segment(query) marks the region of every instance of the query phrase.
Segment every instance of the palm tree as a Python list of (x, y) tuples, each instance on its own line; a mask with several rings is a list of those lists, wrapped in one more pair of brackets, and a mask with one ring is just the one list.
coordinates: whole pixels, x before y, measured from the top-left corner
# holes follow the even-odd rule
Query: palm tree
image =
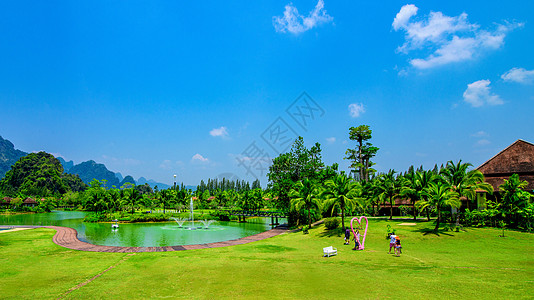
[(347, 209), (352, 210), (354, 206), (358, 204), (356, 196), (360, 196), (362, 191), (362, 186), (351, 178), (346, 176), (342, 172), (342, 174), (337, 175), (332, 179), (325, 181), (326, 190), (321, 194), (327, 198), (325, 204), (332, 207), (332, 215), (335, 208), (339, 208), (341, 210), (342, 220), (342, 227), (344, 231), (345, 229), (344, 222), (345, 212)]
[(417, 180), (416, 173), (411, 166), (410, 169), (403, 177), (401, 181), (401, 185), (400, 196), (409, 198), (412, 204), (413, 208), (413, 214), (414, 220), (416, 220), (417, 214), (415, 203), (419, 198), (417, 188), (417, 184), (416, 180)]
[[(469, 209), (469, 202), (474, 200), (476, 197), (476, 190), (482, 190), (493, 194), (493, 187), (485, 181), (484, 175), (480, 171), (476, 170), (467, 171), (468, 168), (473, 166), (469, 163), (464, 163), (460, 160), (455, 165), (452, 161), (448, 161), (446, 167), (440, 170), (440, 174), (447, 182), (450, 186), (452, 191), (458, 193), (459, 197), (466, 197)], [(459, 226), (459, 214), (457, 214), (456, 226)]]
[[(410, 198), (413, 205), (414, 215), (414, 221), (416, 218), (416, 207), (415, 203), (419, 200), (424, 199), (423, 191), (428, 187), (430, 183), (437, 180), (437, 175), (430, 171), (419, 170), (415, 172), (408, 172), (404, 177), (401, 190), (400, 195)], [(430, 220), (428, 209), (426, 209), (427, 219)]]
[(137, 190), (132, 188), (128, 188), (128, 189), (123, 190), (123, 197), (125, 204), (131, 207), (131, 214), (133, 214), (135, 209), (135, 206), (139, 203), (142, 198), (142, 194)]
[(417, 205), (419, 209), (429, 208), (433, 207), (437, 212), (438, 215), (434, 232), (438, 231), (441, 219), (441, 208), (447, 206), (455, 207), (458, 208), (461, 204), (459, 199), (458, 194), (451, 189), (450, 185), (445, 182), (442, 181), (432, 182), (429, 185), (422, 193), (427, 199), (417, 201)]
[(524, 180), (520, 180), (518, 174), (514, 174), (507, 180), (505, 179), (503, 184), (499, 185), (499, 189), (503, 194), (502, 204), (505, 210), (510, 216), (510, 221), (517, 221), (517, 214), (518, 210), (525, 207), (529, 202), (530, 195), (523, 190), (528, 184), (528, 182)]
[(301, 181), (297, 182), (295, 186), (298, 189), (292, 189), (289, 194), (292, 199), (290, 203), (291, 207), (295, 209), (298, 213), (304, 205), (308, 212), (308, 225), (311, 229), (311, 208), (317, 209), (321, 209), (321, 200), (317, 197), (318, 191), (316, 186), (310, 179), (305, 178)]
[(379, 175), (379, 181), (377, 186), (378, 190), (378, 195), (381, 200), (384, 201), (388, 200), (390, 204), (390, 220), (392, 220), (393, 211), (393, 207), (395, 199), (400, 193), (401, 187), (401, 178), (395, 176), (395, 170), (391, 170), (387, 173)]

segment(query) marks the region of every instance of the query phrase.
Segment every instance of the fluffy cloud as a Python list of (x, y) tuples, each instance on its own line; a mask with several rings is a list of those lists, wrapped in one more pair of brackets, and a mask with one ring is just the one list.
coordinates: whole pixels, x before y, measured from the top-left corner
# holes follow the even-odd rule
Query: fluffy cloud
[(534, 70), (530, 70), (530, 71), (523, 68), (512, 68), (507, 72), (500, 76), (505, 81), (509, 81), (521, 83), (525, 84), (532, 83), (534, 79)]
[(410, 64), (419, 69), (427, 69), (451, 63), (473, 59), (474, 55), (485, 50), (490, 50), (500, 48), (504, 43), (504, 38), (509, 31), (522, 26), (522, 23), (510, 23), (500, 24), (493, 30), (482, 30), (479, 25), (470, 23), (467, 19), (467, 14), (463, 13), (458, 16), (451, 17), (445, 15), (441, 12), (431, 12), (420, 21), (415, 21), (411, 19), (417, 14), (418, 8), (412, 4), (408, 4), (403, 6), (394, 19), (392, 26), (395, 31), (405, 31), (405, 43), (396, 50), (406, 54), (412, 51), (419, 50), (430, 50), (431, 53), (422, 58), (411, 59)]
[(331, 144), (335, 143), (336, 139), (335, 137), (330, 137), (325, 139), (327, 140), (326, 141), (330, 144)]
[(216, 137), (228, 137), (228, 135), (227, 128), (223, 126), (222, 127), (213, 129), (210, 131), (210, 135)]
[(356, 104), (358, 103), (353, 103), (348, 106), (350, 115), (351, 117), (356, 118), (360, 116), (361, 114), (365, 112), (365, 111), (364, 107), (362, 103)]
[(482, 140), (478, 140), (476, 144), (478, 146), (485, 146), (490, 144), (491, 142), (489, 140), (485, 139), (480, 139)]
[(470, 136), (477, 137), (483, 137), (490, 136), (484, 131), (479, 131), (475, 133)]
[(198, 154), (195, 154), (192, 158), (192, 162), (200, 162), (205, 163), (209, 162), (209, 159), (204, 157), (201, 155), (197, 153)]
[(319, 0), (314, 9), (306, 17), (300, 14), (295, 6), (291, 3), (287, 4), (284, 11), (283, 16), (273, 16), (272, 21), (276, 31), (284, 33), (289, 32), (295, 34), (302, 33), (315, 27), (322, 23), (330, 23), (333, 19), (324, 9), (324, 4), (323, 0)]
[(491, 105), (500, 105), (504, 103), (502, 99), (496, 94), (492, 94), (489, 86), (491, 82), (488, 80), (480, 80), (467, 85), (469, 86), (463, 94), (464, 101), (470, 104), (474, 107), (480, 107), (486, 104)]

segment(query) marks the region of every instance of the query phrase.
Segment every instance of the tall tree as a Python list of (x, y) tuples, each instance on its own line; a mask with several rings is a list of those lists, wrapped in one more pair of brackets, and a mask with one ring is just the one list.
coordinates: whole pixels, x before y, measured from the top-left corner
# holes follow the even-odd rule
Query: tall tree
[(357, 142), (356, 149), (347, 149), (345, 158), (351, 161), (350, 167), (353, 169), (354, 173), (359, 175), (359, 181), (368, 181), (370, 175), (376, 171), (371, 168), (374, 164), (371, 160), (376, 154), (379, 148), (375, 147), (370, 143), (365, 141), (372, 139), (372, 131), (368, 125), (361, 125), (357, 127), (350, 127), (349, 132), (349, 138), (352, 140)]
[(523, 189), (528, 185), (528, 182), (524, 180), (520, 180), (518, 174), (513, 174), (498, 187), (501, 192), (503, 197), (502, 200), (502, 206), (506, 215), (508, 215), (509, 223), (517, 223), (518, 219), (518, 211), (528, 205), (531, 195)]
[(326, 197), (325, 205), (332, 208), (332, 214), (335, 208), (340, 208), (342, 219), (342, 227), (345, 231), (345, 213), (347, 209), (351, 210), (358, 204), (357, 197), (361, 194), (362, 186), (351, 178), (346, 176), (342, 171), (342, 173), (329, 180), (325, 181), (326, 190), (321, 194)]
[[(304, 141), (302, 137), (298, 137), (293, 144), (290, 152), (284, 153), (273, 159), (273, 163), (269, 168), (269, 173), (267, 174), (269, 181), (268, 187), (276, 194), (275, 200), (275, 204), (277, 208), (287, 212), (291, 212), (291, 206), (290, 202), (289, 191), (295, 187), (295, 183), (300, 181), (306, 178), (315, 182), (319, 181), (324, 167), (321, 156), (321, 148), (318, 142), (308, 150), (304, 145)], [(291, 217), (287, 220), (294, 220)]]
[(377, 188), (378, 190), (378, 195), (382, 201), (389, 201), (390, 205), (390, 220), (392, 220), (393, 212), (393, 208), (396, 197), (400, 194), (401, 188), (401, 176), (396, 177), (395, 174), (396, 172), (394, 170), (390, 170), (388, 173), (382, 174), (379, 176)]
[(296, 183), (295, 188), (291, 190), (290, 195), (292, 198), (291, 202), (291, 206), (295, 211), (300, 212), (303, 207), (305, 207), (307, 211), (308, 215), (308, 225), (311, 229), (311, 209), (321, 209), (321, 202), (318, 196), (318, 191), (317, 187), (314, 182), (308, 179), (309, 178), (304, 178), (303, 180)]
[(441, 219), (441, 209), (444, 207), (449, 206), (457, 208), (460, 206), (460, 202), (458, 194), (452, 190), (449, 184), (443, 181), (439, 181), (435, 182), (431, 182), (423, 193), (427, 198), (424, 200), (419, 200), (416, 205), (421, 209), (427, 208), (433, 208), (437, 211), (437, 216), (436, 225), (433, 232), (437, 232), (439, 228)]
[[(445, 167), (440, 170), (440, 174), (447, 182), (450, 186), (452, 191), (458, 193), (459, 197), (465, 197), (467, 200), (468, 207), (470, 202), (476, 200), (476, 190), (483, 190), (489, 193), (493, 193), (493, 187), (485, 181), (484, 175), (479, 170), (474, 170), (468, 171), (469, 167), (473, 167), (471, 163), (463, 163), (460, 159), (456, 164), (451, 161), (448, 161)], [(459, 214), (457, 214), (456, 223), (457, 227), (459, 224)]]

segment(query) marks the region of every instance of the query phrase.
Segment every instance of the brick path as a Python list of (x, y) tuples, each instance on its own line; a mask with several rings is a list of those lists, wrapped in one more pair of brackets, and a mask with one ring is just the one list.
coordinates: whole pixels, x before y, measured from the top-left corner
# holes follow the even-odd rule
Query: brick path
[(70, 249), (83, 251), (102, 252), (128, 253), (137, 252), (153, 252), (176, 251), (199, 249), (214, 248), (230, 246), (244, 244), (261, 240), (285, 233), (288, 229), (277, 228), (254, 235), (237, 239), (227, 241), (211, 243), (191, 245), (155, 247), (125, 247), (109, 246), (95, 245), (80, 241), (77, 237), (77, 230), (68, 227), (52, 226), (13, 226), (17, 228), (49, 228), (54, 229), (57, 231), (53, 238), (53, 242), (58, 245)]

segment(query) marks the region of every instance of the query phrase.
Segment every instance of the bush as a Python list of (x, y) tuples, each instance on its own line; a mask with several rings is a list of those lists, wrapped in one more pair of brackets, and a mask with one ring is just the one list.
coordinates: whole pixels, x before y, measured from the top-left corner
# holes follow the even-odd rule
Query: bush
[(211, 213), (211, 214), (214, 220), (215, 219), (221, 221), (230, 221), (230, 217), (229, 212), (221, 210), (217, 210)]
[(326, 229), (330, 230), (335, 229), (339, 226), (340, 222), (337, 218), (333, 217), (331, 218), (327, 218), (325, 221), (325, 225)]

